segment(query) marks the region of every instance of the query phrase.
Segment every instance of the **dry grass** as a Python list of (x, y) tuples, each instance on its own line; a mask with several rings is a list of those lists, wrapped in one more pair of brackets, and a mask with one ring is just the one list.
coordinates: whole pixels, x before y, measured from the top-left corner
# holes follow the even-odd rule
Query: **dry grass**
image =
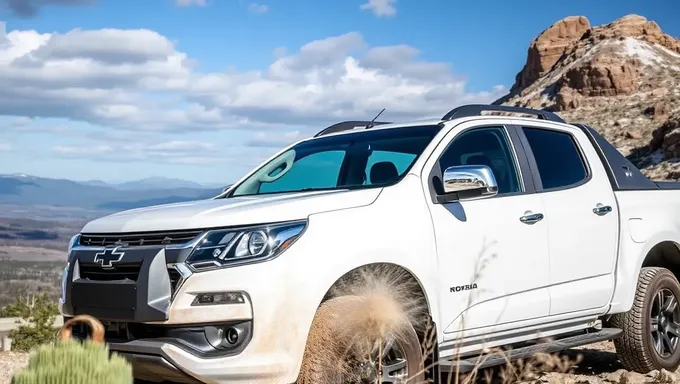
[[(418, 340), (417, 335), (411, 325), (426, 327), (423, 320), (427, 312), (427, 307), (417, 294), (418, 284), (402, 269), (388, 264), (375, 268), (364, 268), (355, 270), (332, 289), (323, 305), (319, 308), (309, 335), (304, 361), (298, 383), (310, 384), (350, 382), (359, 382), (367, 374), (362, 368), (380, 361), (384, 346), (411, 338), (411, 346), (417, 346)], [(414, 352), (420, 353), (417, 347)]]

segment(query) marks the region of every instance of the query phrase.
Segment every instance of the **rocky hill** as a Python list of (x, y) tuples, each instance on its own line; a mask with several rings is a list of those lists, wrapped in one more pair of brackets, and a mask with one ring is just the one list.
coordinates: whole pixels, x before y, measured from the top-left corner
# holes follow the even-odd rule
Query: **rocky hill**
[(509, 94), (494, 103), (539, 108), (555, 111), (569, 122), (582, 122), (594, 127), (654, 180), (680, 180), (680, 39), (664, 33), (656, 23), (638, 15), (628, 15), (606, 25), (592, 26), (585, 16), (571, 16), (557, 22), (539, 34), (530, 44), (525, 65), (517, 75)]

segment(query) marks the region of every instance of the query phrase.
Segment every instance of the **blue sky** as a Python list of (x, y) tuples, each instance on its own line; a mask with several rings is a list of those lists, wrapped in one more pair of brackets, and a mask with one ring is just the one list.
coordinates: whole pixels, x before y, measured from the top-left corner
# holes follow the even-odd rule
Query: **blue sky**
[(214, 184), (229, 183), (284, 145), (342, 119), (369, 118), (386, 106), (383, 118), (392, 120), (443, 115), (448, 108), (467, 102), (490, 102), (507, 92), (525, 61), (529, 42), (552, 23), (569, 15), (585, 15), (595, 27), (634, 12), (658, 23), (666, 33), (680, 38), (680, 4), (677, 0), (639, 1), (626, 0), (549, 2), (541, 1), (450, 1), (376, 0), (340, 1), (275, 0), (44, 0), (18, 1), (29, 7), (8, 9), (9, 0), (0, 0), (0, 85), (0, 128), (0, 173), (20, 173), (75, 179), (127, 180), (153, 176), (175, 177)]

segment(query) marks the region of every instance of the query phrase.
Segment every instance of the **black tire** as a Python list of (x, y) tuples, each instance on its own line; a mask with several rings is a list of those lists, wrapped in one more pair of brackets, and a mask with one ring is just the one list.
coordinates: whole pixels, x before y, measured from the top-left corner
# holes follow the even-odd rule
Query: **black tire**
[[(310, 330), (298, 379), (296, 384), (332, 384), (361, 383), (363, 370), (358, 367), (355, 350), (364, 350), (366, 346), (376, 341), (371, 339), (373, 335), (365, 330), (370, 321), (371, 310), (366, 310), (366, 304), (361, 296), (341, 296), (324, 302), (317, 311)], [(424, 382), (423, 360), (420, 342), (413, 325), (409, 323), (402, 326), (394, 336), (392, 345), (403, 355), (400, 359), (405, 360), (407, 372), (405, 381), (396, 381), (411, 384), (420, 384)], [(376, 375), (380, 375), (373, 366), (366, 368)]]
[[(680, 297), (680, 285), (674, 275), (667, 269), (659, 267), (644, 267), (639, 276), (633, 305), (630, 311), (612, 316), (610, 322), (611, 326), (622, 329), (624, 335), (614, 340), (617, 353), (621, 362), (625, 369), (645, 374), (651, 371), (664, 369), (673, 372), (680, 366), (680, 306), (677, 301)], [(658, 310), (669, 305), (668, 311)], [(661, 344), (656, 343), (661, 339)]]

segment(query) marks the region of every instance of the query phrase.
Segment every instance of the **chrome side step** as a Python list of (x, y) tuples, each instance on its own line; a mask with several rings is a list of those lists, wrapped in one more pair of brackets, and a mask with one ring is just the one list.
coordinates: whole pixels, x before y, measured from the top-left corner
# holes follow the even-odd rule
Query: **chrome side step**
[(444, 359), (440, 359), (439, 364), (441, 372), (457, 372), (464, 373), (472, 371), (476, 368), (482, 369), (505, 364), (510, 361), (529, 358), (538, 353), (553, 353), (572, 348), (603, 341), (611, 340), (619, 337), (623, 331), (618, 328), (602, 328), (601, 330), (547, 341), (501, 352), (497, 352), (465, 359), (457, 360), (455, 356)]

